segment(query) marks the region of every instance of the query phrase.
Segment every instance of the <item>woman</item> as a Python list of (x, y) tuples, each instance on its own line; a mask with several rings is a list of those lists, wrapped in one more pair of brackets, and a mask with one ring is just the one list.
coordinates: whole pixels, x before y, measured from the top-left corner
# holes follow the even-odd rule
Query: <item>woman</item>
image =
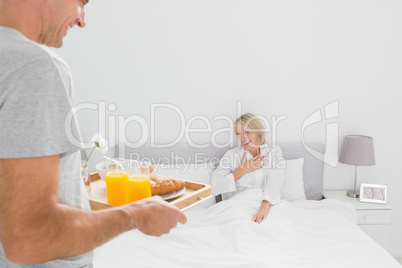
[(264, 127), (258, 118), (254, 114), (246, 113), (235, 121), (234, 127), (237, 138), (241, 145), (226, 152), (220, 161), (219, 165), (212, 175), (212, 193), (214, 196), (221, 194), (224, 200), (244, 190), (254, 188), (261, 188), (263, 191), (263, 199), (259, 210), (252, 220), (255, 222), (260, 223), (267, 217), (270, 207), (280, 202), (280, 190), (284, 176), (284, 170), (278, 166), (283, 166), (282, 150), (277, 146), (270, 149), (265, 142), (265, 131)]

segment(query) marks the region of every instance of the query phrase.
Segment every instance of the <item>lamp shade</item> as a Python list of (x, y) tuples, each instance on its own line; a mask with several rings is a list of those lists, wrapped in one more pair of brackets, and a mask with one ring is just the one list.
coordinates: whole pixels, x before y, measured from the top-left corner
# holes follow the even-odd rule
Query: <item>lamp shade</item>
[(374, 152), (373, 141), (372, 137), (356, 135), (349, 135), (345, 137), (341, 152), (339, 159), (339, 162), (350, 165), (361, 166), (370, 166), (375, 165), (375, 157)]

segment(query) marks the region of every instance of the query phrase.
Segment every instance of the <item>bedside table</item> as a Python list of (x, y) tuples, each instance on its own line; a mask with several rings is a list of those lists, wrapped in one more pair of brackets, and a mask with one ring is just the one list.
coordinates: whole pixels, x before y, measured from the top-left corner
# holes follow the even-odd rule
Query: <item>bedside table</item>
[(392, 206), (388, 204), (380, 204), (360, 202), (358, 198), (352, 198), (347, 196), (345, 191), (324, 191), (323, 194), (326, 199), (334, 199), (340, 201), (352, 203), (356, 210), (357, 218), (357, 223), (360, 228), (374, 240), (379, 244), (385, 249), (388, 250), (389, 235), (391, 218), (392, 210)]

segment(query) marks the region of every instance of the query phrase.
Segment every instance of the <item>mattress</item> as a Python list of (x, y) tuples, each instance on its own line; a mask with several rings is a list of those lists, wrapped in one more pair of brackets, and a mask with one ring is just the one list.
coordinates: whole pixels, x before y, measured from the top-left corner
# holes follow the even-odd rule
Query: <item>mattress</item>
[(188, 219), (187, 224), (179, 225), (168, 234), (161, 237), (146, 236), (137, 230), (127, 232), (117, 237), (95, 250), (94, 268), (157, 267), (261, 267), (287, 268), (342, 267), (388, 268), (401, 267), (399, 263), (362, 231), (357, 227), (355, 211), (352, 205), (334, 200), (313, 201), (309, 200), (288, 202), (284, 200), (271, 208), (267, 218), (260, 225), (251, 220), (260, 207), (262, 196), (261, 190), (254, 189), (243, 192), (229, 199), (207, 208), (194, 209), (186, 212)]

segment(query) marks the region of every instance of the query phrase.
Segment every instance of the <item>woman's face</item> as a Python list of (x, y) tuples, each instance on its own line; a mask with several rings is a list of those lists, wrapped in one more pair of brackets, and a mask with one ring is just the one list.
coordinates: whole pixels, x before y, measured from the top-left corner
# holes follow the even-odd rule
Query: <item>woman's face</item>
[(372, 199), (373, 197), (373, 192), (371, 187), (368, 187), (364, 188), (364, 194), (365, 198)]
[(255, 132), (251, 132), (247, 129), (236, 129), (236, 135), (239, 142), (241, 143), (245, 150), (249, 150), (248, 151), (253, 148), (259, 148), (258, 139), (257, 135)]
[(375, 199), (382, 200), (384, 199), (382, 191), (380, 188), (375, 188), (373, 189), (374, 197)]

